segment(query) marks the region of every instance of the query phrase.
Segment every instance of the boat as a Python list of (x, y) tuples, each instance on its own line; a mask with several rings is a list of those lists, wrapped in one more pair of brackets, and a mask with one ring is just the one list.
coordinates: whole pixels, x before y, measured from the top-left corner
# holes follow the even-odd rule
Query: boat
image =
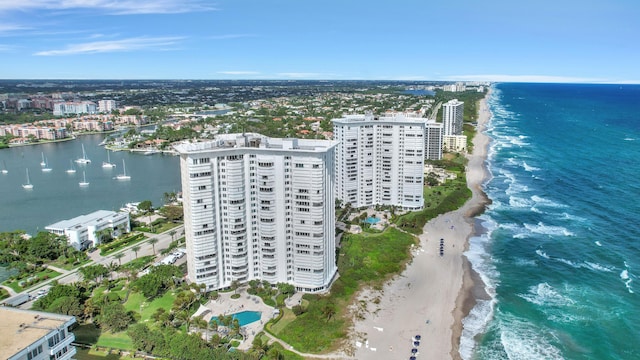
[(25, 189), (33, 189), (33, 184), (30, 183), (28, 168), (26, 170), (26, 184), (22, 184), (22, 187)]
[(130, 175), (129, 177), (126, 173), (125, 161), (123, 158), (123, 173), (116, 176), (116, 179), (119, 180), (130, 180)]
[(8, 172), (6, 165), (6, 163), (7, 162), (3, 161), (3, 166), (2, 171), (1, 169), (2, 174), (7, 174)]
[(89, 186), (89, 182), (86, 181), (86, 174), (84, 170), (83, 173), (83, 181), (79, 182), (79, 186), (82, 187), (84, 187)]
[(48, 165), (47, 159), (45, 158), (44, 164), (41, 170), (43, 171), (41, 172), (48, 172), (52, 171), (52, 167), (51, 169)]
[(70, 160), (70, 168), (65, 171), (70, 174), (76, 173), (76, 170), (73, 165), (73, 161)]
[(42, 153), (42, 160), (40, 164), (43, 167), (47, 166), (46, 165), (45, 157), (43, 151)]
[(82, 158), (76, 159), (76, 161), (74, 162), (81, 164), (86, 164), (91, 163), (91, 160), (86, 157), (86, 154), (83, 143), (82, 146), (82, 151), (83, 155)]
[(111, 152), (107, 151), (108, 157), (107, 161), (102, 163), (102, 167), (110, 169), (116, 167), (116, 165), (110, 162), (110, 153)]
[(155, 149), (151, 149), (146, 151), (142, 154), (146, 156), (155, 154), (160, 152), (160, 151)]

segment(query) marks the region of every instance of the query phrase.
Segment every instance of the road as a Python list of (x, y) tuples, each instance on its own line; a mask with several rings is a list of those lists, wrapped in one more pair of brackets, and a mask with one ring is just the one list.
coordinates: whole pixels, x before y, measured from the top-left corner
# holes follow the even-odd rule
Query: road
[[(98, 264), (107, 265), (113, 262), (118, 263), (125, 264), (139, 257), (150, 255), (154, 255), (158, 256), (156, 262), (165, 256), (159, 255), (162, 250), (168, 248), (170, 243), (174, 240), (183, 236), (184, 228), (184, 224), (160, 234), (144, 233), (148, 239), (142, 241), (128, 246), (112, 254), (105, 256), (101, 256), (98, 251), (93, 252), (88, 254), (91, 260), (90, 262), (72, 270), (67, 270), (51, 267), (52, 269), (61, 273), (59, 276), (38, 284), (20, 293), (28, 292), (35, 298), (40, 290), (44, 290), (48, 291), (53, 281), (57, 281), (61, 284), (68, 284), (81, 281), (82, 277), (78, 270), (82, 267)], [(19, 308), (30, 309), (33, 301), (30, 301), (20, 306)], [(155, 254), (154, 253), (154, 247), (148, 241), (152, 238), (157, 238), (158, 242), (155, 245)], [(182, 257), (175, 265), (178, 265), (186, 261), (186, 257)], [(135, 246), (140, 246), (140, 250), (136, 253), (131, 250)], [(115, 258), (115, 254), (123, 253), (125, 255), (120, 259)], [(177, 231), (173, 237), (169, 233), (172, 231)]]

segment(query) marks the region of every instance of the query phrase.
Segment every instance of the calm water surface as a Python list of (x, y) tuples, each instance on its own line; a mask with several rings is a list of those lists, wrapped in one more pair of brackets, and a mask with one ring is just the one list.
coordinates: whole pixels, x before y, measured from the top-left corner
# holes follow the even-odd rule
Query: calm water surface
[[(85, 135), (71, 141), (13, 148), (0, 150), (0, 168), (9, 170), (7, 174), (0, 174), (0, 231), (24, 230), (32, 234), (55, 222), (99, 210), (119, 210), (125, 203), (151, 200), (155, 206), (162, 204), (162, 197), (165, 192), (181, 192), (179, 168), (179, 158), (176, 156), (157, 154), (146, 156), (142, 154), (125, 152), (111, 152), (110, 159), (117, 167), (110, 169), (102, 169), (102, 162), (107, 160), (107, 149), (98, 145), (103, 139), (105, 135)], [(86, 165), (73, 164), (77, 172), (71, 175), (65, 171), (71, 167), (71, 161), (82, 157), (82, 144), (91, 163)], [(127, 175), (131, 175), (131, 181), (116, 181), (115, 176), (123, 172), (123, 159), (125, 162)], [(30, 181), (35, 187), (31, 190), (24, 190), (21, 185), (26, 182), (26, 169), (29, 169)], [(42, 172), (41, 164), (43, 153), (52, 172)], [(82, 180), (84, 171), (86, 175), (86, 180), (90, 183), (88, 187), (80, 187), (78, 183)]]

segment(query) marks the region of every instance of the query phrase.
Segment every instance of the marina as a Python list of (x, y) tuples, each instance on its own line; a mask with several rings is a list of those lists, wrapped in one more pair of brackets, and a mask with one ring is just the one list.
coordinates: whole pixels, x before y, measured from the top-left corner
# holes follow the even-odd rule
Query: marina
[[(100, 209), (117, 211), (128, 203), (146, 200), (151, 200), (154, 206), (161, 206), (164, 192), (180, 192), (181, 188), (178, 157), (159, 153), (147, 156), (140, 153), (121, 151), (109, 154), (105, 148), (97, 145), (104, 139), (104, 135), (83, 135), (72, 141), (9, 148), (0, 151), (0, 163), (7, 172), (0, 175), (0, 231), (24, 230), (33, 235), (47, 225), (66, 218), (70, 218)], [(116, 172), (111, 168), (102, 166), (102, 161), (93, 163), (88, 162), (80, 163), (73, 160), (106, 159), (119, 167), (123, 166), (122, 173)], [(43, 172), (41, 164), (46, 157), (46, 166), (54, 171)], [(126, 176), (125, 181), (117, 180), (120, 175)], [(83, 147), (82, 157), (78, 159), (78, 152)]]

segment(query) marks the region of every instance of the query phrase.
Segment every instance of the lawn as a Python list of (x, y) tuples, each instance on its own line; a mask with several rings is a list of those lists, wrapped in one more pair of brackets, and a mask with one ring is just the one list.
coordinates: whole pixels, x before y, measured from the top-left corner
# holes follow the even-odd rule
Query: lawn
[(77, 352), (74, 358), (78, 360), (118, 360), (133, 359), (129, 357), (122, 357), (116, 354), (108, 354), (103, 351), (99, 351), (92, 349), (87, 349), (77, 348)]
[(132, 343), (125, 331), (116, 333), (104, 332), (93, 324), (85, 324), (79, 326), (72, 330), (76, 338), (76, 342), (83, 344), (97, 345), (97, 346), (116, 349), (131, 350), (133, 349)]
[(26, 289), (34, 286), (42, 282), (60, 275), (61, 274), (50, 269), (44, 269), (23, 279), (3, 282), (3, 285), (10, 287), (17, 292), (21, 292)]

